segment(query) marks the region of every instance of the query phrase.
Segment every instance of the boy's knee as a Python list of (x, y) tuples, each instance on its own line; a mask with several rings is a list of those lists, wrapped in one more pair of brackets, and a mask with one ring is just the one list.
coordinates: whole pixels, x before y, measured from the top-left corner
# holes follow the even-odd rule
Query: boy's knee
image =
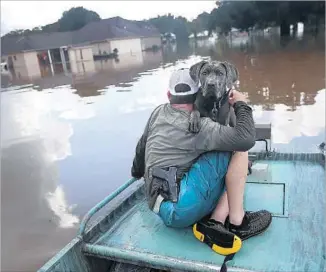
[(189, 226), (194, 224), (195, 222), (192, 218), (187, 216), (187, 214), (184, 214), (180, 216), (177, 216), (177, 214), (173, 212), (168, 217), (162, 216), (161, 217), (164, 223), (167, 227), (178, 228), (185, 228)]
[(185, 228), (190, 226), (194, 224), (195, 222), (190, 221), (185, 219), (186, 218), (175, 218), (169, 221), (167, 221), (163, 220), (164, 224), (168, 227), (177, 228)]
[(180, 208), (174, 206), (171, 202), (163, 202), (160, 208), (160, 212), (159, 214), (162, 220), (166, 226), (174, 228), (185, 228), (190, 226), (197, 222), (200, 217), (201, 209), (200, 211), (200, 206), (197, 206), (189, 207), (189, 209), (178, 209)]

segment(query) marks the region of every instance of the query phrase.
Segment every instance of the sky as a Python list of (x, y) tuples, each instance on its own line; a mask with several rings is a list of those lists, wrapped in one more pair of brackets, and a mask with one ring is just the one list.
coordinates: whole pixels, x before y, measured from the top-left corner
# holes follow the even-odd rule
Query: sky
[(48, 24), (56, 21), (61, 17), (62, 13), (72, 7), (81, 6), (87, 9), (97, 12), (102, 19), (117, 16), (127, 19), (138, 20), (146, 19), (169, 13), (178, 16), (183, 16), (190, 20), (194, 19), (199, 14), (205, 11), (210, 12), (215, 6), (215, 1), (7, 1), (1, 0), (1, 35), (16, 29), (25, 29)]

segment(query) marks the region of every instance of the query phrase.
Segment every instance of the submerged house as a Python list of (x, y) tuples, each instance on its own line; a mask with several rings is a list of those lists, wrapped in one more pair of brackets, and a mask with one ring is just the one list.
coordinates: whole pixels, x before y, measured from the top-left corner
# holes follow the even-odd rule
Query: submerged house
[(148, 23), (135, 21), (130, 21), (117, 16), (113, 18), (105, 19), (100, 21), (92, 22), (88, 24), (76, 32), (76, 43), (85, 43), (89, 42), (92, 46), (94, 56), (95, 55), (99, 55), (107, 53), (112, 53), (114, 49), (118, 50), (119, 54), (138, 52), (144, 51), (154, 46), (161, 47), (161, 39), (159, 31), (155, 27)]
[(48, 71), (42, 67), (50, 67), (52, 73), (59, 71), (65, 71), (70, 70), (74, 73), (84, 70), (86, 65), (94, 65), (93, 56), (110, 54), (116, 48), (119, 55), (128, 54), (133, 54), (144, 51), (154, 46), (161, 47), (161, 40), (159, 31), (149, 23), (127, 20), (120, 17), (115, 17), (87, 24), (82, 28), (76, 31), (68, 32), (38, 33), (22, 36), (11, 36), (1, 37), (1, 62), (6, 62), (9, 68), (13, 68), (23, 74), (29, 77), (38, 76)]

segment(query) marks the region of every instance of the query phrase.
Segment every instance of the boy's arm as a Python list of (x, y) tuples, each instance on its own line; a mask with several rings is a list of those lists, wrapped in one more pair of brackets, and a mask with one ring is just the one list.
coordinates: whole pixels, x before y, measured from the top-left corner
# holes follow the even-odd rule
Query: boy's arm
[(138, 142), (136, 148), (135, 156), (134, 158), (132, 167), (131, 172), (132, 177), (140, 179), (144, 176), (145, 168), (145, 151), (148, 134), (149, 128), (149, 123), (149, 119), (146, 125), (145, 130)]
[(235, 103), (234, 107), (236, 118), (236, 122), (235, 127), (228, 127), (212, 121), (208, 118), (202, 118), (202, 123), (200, 131), (197, 136), (196, 143), (196, 148), (205, 151), (211, 151), (215, 150), (220, 151), (247, 151), (254, 146), (255, 142), (255, 138), (256, 132), (253, 118), (252, 114), (252, 110), (244, 101), (240, 101)]
[(159, 110), (163, 105), (160, 105), (153, 111), (151, 115), (146, 124), (145, 129), (140, 139), (137, 144), (136, 149), (135, 156), (133, 162), (133, 163), (131, 170), (131, 176), (139, 179), (143, 177), (144, 176), (145, 168), (145, 152), (147, 140), (150, 128), (153, 118), (154, 114), (155, 116)]

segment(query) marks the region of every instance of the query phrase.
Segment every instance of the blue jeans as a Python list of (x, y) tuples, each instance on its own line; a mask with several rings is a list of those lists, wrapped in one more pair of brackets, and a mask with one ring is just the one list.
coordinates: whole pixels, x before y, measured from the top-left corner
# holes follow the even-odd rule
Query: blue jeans
[(214, 152), (216, 151), (206, 153), (200, 156), (180, 182), (180, 189), (178, 202), (174, 203), (170, 201), (163, 201), (160, 206), (159, 215), (167, 226), (171, 227), (180, 228), (187, 227), (192, 225), (208, 214), (213, 211), (217, 204), (220, 197), (225, 190), (225, 178), (231, 156), (231, 152)]

